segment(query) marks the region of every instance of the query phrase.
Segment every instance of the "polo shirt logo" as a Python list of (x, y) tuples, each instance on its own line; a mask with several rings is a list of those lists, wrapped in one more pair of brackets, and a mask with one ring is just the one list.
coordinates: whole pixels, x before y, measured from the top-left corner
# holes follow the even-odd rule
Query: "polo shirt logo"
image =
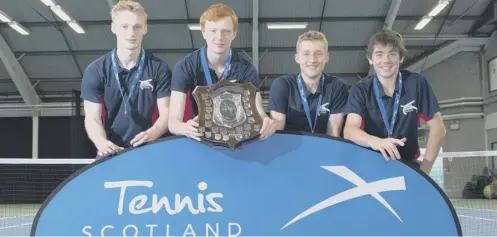
[(416, 101), (414, 100), (412, 100), (412, 101), (404, 105), (402, 105), (400, 106), (404, 109), (403, 110), (404, 115), (408, 115), (406, 114), (415, 110), (417, 111), (419, 109), (412, 104)]
[(326, 104), (323, 104), (320, 106), (319, 113), (330, 113), (330, 110), (326, 107), (328, 107), (329, 103), (324, 103)]
[(295, 217), (280, 229), (283, 229), (296, 222), (306, 217), (319, 211), (345, 201), (364, 196), (369, 195), (375, 199), (387, 209), (402, 223), (404, 223), (396, 212), (384, 198), (380, 194), (381, 192), (394, 191), (405, 191), (406, 189), (405, 180), (403, 176), (392, 177), (383, 179), (368, 183), (350, 169), (344, 166), (323, 166), (321, 167), (337, 175), (354, 184), (356, 187), (344, 191), (326, 199), (309, 208)]
[(141, 90), (148, 89), (153, 90), (154, 88), (151, 82), (152, 82), (152, 79), (147, 79), (149, 80), (142, 80), (138, 81), (140, 82), (140, 88)]

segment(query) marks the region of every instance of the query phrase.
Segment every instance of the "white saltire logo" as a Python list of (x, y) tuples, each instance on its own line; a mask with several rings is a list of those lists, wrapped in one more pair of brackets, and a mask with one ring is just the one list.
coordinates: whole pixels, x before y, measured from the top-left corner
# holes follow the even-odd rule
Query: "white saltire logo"
[(148, 89), (153, 90), (154, 88), (151, 82), (152, 82), (152, 79), (147, 79), (149, 80), (140, 80), (140, 88), (141, 90), (146, 89)]
[(416, 101), (414, 100), (412, 100), (412, 101), (404, 105), (401, 105), (402, 109), (403, 107), (403, 112), (405, 116), (406, 114), (415, 110), (417, 111), (418, 108), (414, 106), (413, 107), (413, 103)]
[(357, 187), (344, 191), (333, 196), (309, 208), (295, 217), (281, 228), (281, 230), (302, 219), (325, 208), (330, 207), (339, 203), (366, 195), (370, 195), (377, 200), (384, 206), (394, 215), (395, 215), (400, 222), (404, 223), (399, 216), (388, 203), (379, 193), (389, 191), (393, 191), (406, 190), (405, 181), (403, 176), (384, 179), (368, 183), (348, 168), (344, 166), (323, 166), (322, 168), (334, 173), (356, 185)]
[(327, 108), (329, 104), (330, 103), (326, 103), (324, 104), (323, 104), (320, 106), (319, 113), (328, 113), (331, 111)]

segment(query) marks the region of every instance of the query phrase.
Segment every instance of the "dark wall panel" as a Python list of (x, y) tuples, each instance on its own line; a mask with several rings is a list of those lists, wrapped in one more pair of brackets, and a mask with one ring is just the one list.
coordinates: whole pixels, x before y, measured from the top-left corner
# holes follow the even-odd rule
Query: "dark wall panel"
[(6, 117), (4, 118), (0, 118), (0, 158), (28, 158), (32, 157), (32, 121), (30, 117)]

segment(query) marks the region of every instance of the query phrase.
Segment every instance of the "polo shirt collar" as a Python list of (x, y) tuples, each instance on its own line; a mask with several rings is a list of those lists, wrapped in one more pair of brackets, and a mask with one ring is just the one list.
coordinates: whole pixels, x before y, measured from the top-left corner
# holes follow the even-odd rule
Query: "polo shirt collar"
[[(398, 76), (397, 79), (395, 83), (395, 87), (394, 92), (392, 96), (387, 95), (382, 87), (381, 87), (382, 89), (380, 91), (380, 97), (383, 98), (387, 98), (392, 97), (399, 93), (399, 92), (401, 89), (403, 90), (404, 88), (399, 88), (398, 86), (399, 84), (397, 80), (401, 79)], [(379, 83), (379, 79), (375, 77), (375, 80), (378, 80)], [(381, 83), (378, 84), (381, 85)], [(404, 86), (404, 83), (403, 84)]]
[[(233, 64), (239, 62), (240, 60), (238, 55), (236, 51), (232, 48), (231, 47), (232, 51), (232, 55), (231, 62), (232, 66), (231, 68), (233, 71)], [(199, 61), (201, 56), (201, 50), (199, 49), (198, 48)], [(203, 72), (204, 72), (203, 68), (200, 63), (200, 71)], [(207, 50), (204, 52), (207, 53)], [(207, 58), (207, 55), (204, 56)], [(200, 60), (199, 62), (201, 63)]]
[[(325, 80), (323, 79), (325, 78), (321, 77), (318, 84), (318, 87), (315, 93), (313, 94), (315, 95), (319, 95), (323, 93), (322, 83), (323, 84), (322, 80)], [(306, 97), (312, 94), (307, 88), (304, 84), (304, 92)], [(323, 74), (325, 73), (321, 74), (325, 77), (327, 76)], [(298, 75), (297, 76), (298, 78)]]

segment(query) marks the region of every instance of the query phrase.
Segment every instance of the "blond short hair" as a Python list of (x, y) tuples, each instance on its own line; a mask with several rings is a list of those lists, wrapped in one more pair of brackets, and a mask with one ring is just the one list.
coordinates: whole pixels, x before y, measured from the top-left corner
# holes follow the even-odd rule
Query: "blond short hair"
[(328, 42), (326, 37), (323, 33), (318, 31), (311, 30), (309, 31), (304, 33), (299, 36), (297, 42), (296, 47), (298, 52), (298, 48), (301, 42), (306, 41), (319, 41), (323, 42), (325, 46), (325, 50), (328, 51)]
[(110, 13), (113, 21), (116, 14), (123, 11), (129, 11), (135, 13), (144, 17), (145, 21), (147, 21), (148, 16), (146, 12), (144, 7), (139, 3), (133, 0), (119, 0), (119, 2), (112, 8)]
[(235, 32), (237, 32), (238, 28), (238, 18), (236, 14), (232, 8), (222, 3), (218, 3), (210, 6), (202, 13), (200, 20), (201, 30), (204, 31), (205, 23), (207, 21), (216, 21), (222, 18), (226, 17), (230, 17), (233, 23), (234, 31)]

